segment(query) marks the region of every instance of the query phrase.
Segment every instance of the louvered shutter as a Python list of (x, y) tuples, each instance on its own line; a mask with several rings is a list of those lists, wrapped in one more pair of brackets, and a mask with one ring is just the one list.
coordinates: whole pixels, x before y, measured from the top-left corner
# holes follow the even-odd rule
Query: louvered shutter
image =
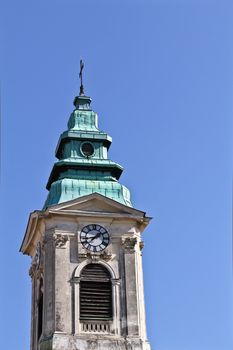
[(80, 320), (112, 320), (112, 287), (110, 278), (110, 274), (106, 268), (99, 264), (89, 264), (84, 267), (81, 273), (80, 292)]

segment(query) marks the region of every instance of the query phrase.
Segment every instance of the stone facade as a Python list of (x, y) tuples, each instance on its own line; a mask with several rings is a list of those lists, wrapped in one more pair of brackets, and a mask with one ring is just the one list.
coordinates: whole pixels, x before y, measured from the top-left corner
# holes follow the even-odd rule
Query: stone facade
[[(133, 350), (150, 350), (150, 346), (147, 340), (145, 316), (142, 263), (142, 252), (143, 244), (141, 236), (150, 219), (143, 212), (124, 205), (99, 194), (94, 193), (74, 200), (52, 206), (43, 211), (35, 211), (30, 216), (27, 230), (21, 248), (22, 253), (32, 256), (32, 264), (30, 270), (30, 275), (32, 279), (32, 312), (31, 335), (31, 350), (108, 350), (112, 349)], [(80, 285), (82, 269), (89, 264), (99, 264), (109, 271), (112, 289), (112, 317), (111, 321), (85, 320), (80, 319)], [(84, 248), (80, 241), (80, 233), (83, 227), (90, 224), (99, 224), (109, 232), (110, 242), (106, 249), (100, 252), (91, 252)]]

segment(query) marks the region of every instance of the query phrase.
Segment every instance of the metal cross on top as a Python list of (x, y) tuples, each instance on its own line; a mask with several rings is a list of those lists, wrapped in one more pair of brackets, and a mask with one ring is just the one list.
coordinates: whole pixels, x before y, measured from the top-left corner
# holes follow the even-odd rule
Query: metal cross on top
[(82, 73), (84, 66), (84, 64), (81, 58), (80, 63), (80, 69), (79, 76), (81, 84), (80, 85), (80, 95), (84, 95), (83, 79)]

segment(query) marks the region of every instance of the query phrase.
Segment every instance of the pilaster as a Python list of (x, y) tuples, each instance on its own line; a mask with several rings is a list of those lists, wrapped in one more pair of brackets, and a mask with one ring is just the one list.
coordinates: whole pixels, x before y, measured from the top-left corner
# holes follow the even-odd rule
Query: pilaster
[(126, 297), (126, 301), (127, 323), (127, 332), (128, 336), (139, 336), (139, 320), (138, 309), (137, 290), (138, 286), (136, 284), (137, 277), (136, 274), (136, 253), (135, 248), (137, 241), (137, 237), (127, 237), (122, 239), (122, 241), (124, 252), (125, 277)]

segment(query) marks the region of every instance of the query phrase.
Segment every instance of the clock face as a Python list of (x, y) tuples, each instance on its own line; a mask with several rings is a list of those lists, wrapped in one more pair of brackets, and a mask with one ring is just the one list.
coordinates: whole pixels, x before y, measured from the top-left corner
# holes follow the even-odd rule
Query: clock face
[(97, 224), (91, 224), (86, 226), (82, 229), (82, 230), (80, 234), (80, 240), (84, 248), (93, 252), (99, 252), (103, 250), (108, 246), (109, 242), (109, 235), (106, 229), (103, 227)]

